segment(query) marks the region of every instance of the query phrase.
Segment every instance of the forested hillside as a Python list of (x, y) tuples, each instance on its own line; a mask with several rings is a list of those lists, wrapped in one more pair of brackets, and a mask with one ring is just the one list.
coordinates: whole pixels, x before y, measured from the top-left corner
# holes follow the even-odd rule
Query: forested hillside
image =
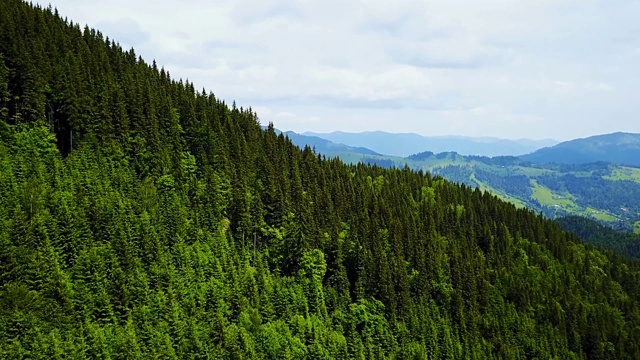
[(489, 191), (510, 202), (541, 212), (550, 218), (577, 215), (593, 219), (603, 224), (625, 232), (640, 232), (640, 204), (636, 200), (640, 198), (640, 168), (624, 166), (603, 162), (584, 164), (539, 164), (508, 156), (498, 157), (463, 156), (453, 152), (435, 154), (427, 151), (404, 158), (348, 152), (327, 153), (327, 156), (336, 156), (348, 163), (368, 163), (387, 168), (408, 166), (412, 169), (425, 171), (441, 176), (450, 181)]
[(34, 7), (17, 0), (0, 0), (0, 358), (201, 359), (491, 359), (640, 359), (640, 268), (639, 263), (588, 247), (550, 221), (486, 193), (408, 169), (392, 170), (325, 159), (308, 148), (301, 150), (270, 126), (264, 132), (253, 110), (226, 104), (205, 90), (196, 91), (192, 83), (173, 78), (163, 69), (122, 48), (102, 34), (59, 17), (54, 10)]
[(609, 248), (628, 256), (640, 259), (640, 234), (620, 232), (606, 226), (604, 226), (592, 220), (577, 216), (567, 216), (556, 219), (555, 222), (566, 231), (572, 232), (584, 241), (603, 248)]

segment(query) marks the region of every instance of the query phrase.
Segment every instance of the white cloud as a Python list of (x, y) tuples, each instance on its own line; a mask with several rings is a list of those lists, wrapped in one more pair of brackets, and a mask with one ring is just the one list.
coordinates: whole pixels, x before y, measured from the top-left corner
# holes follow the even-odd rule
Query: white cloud
[(205, 87), (223, 99), (256, 109), (262, 122), (274, 121), (276, 127), (300, 131), (363, 130), (411, 131), (426, 134), (549, 138), (563, 139), (612, 131), (640, 131), (640, 122), (635, 120), (640, 109), (635, 97), (640, 71), (637, 67), (640, 31), (635, 14), (640, 13), (640, 3), (629, 0), (606, 2), (599, 0), (469, 0), (429, 1), (413, 0), (391, 2), (384, 0), (319, 1), (301, 0), (208, 1), (204, 0), (170, 1), (93, 0), (52, 0), (52, 5), (74, 21), (87, 22), (127, 46), (135, 46), (137, 54), (168, 69), (174, 78), (189, 78), (199, 88)]

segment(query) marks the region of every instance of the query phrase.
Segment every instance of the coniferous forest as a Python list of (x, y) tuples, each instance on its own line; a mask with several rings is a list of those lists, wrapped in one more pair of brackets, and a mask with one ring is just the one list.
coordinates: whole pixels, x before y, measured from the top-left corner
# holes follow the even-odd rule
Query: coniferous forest
[(83, 27), (49, 9), (15, 0), (1, 0), (0, 5), (0, 359), (85, 359), (554, 359), (640, 359), (640, 265), (635, 261), (588, 246), (540, 215), (508, 204), (489, 194), (419, 172), (366, 165), (344, 165), (340, 160), (323, 158), (309, 148), (300, 149), (270, 127), (263, 131), (255, 111), (219, 100), (214, 94), (174, 77), (154, 62), (149, 63), (98, 31)]

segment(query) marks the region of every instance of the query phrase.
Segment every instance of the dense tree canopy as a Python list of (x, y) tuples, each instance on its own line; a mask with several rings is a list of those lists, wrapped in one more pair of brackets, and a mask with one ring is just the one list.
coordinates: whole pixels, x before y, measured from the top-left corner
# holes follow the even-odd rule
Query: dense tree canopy
[(166, 70), (148, 63), (98, 32), (63, 19), (52, 9), (43, 9), (15, 0), (0, 1), (0, 358), (69, 358), (392, 359), (519, 359), (640, 358), (640, 268), (637, 263), (586, 246), (552, 222), (481, 191), (408, 169), (389, 169), (368, 165), (347, 166), (337, 159), (323, 159), (310, 148), (299, 149), (271, 126), (264, 132), (253, 110), (226, 104), (187, 81), (173, 79)]
[(567, 216), (555, 219), (555, 222), (566, 231), (572, 232), (586, 242), (604, 249), (611, 249), (619, 253), (633, 258), (640, 259), (640, 234), (615, 231), (613, 228), (602, 225), (593, 220), (577, 216)]

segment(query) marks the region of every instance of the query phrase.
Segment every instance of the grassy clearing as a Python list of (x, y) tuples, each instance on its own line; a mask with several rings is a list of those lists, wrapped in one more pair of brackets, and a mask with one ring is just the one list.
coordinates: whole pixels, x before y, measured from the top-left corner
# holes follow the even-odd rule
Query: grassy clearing
[(493, 192), (495, 194), (500, 198), (505, 201), (509, 202), (513, 204), (518, 208), (523, 208), (527, 207), (527, 204), (526, 204), (522, 201), (514, 197), (512, 197), (503, 193), (499, 193)]
[(612, 215), (608, 212), (588, 207), (586, 211), (588, 215), (598, 220), (609, 222), (616, 221), (617, 219), (616, 217)]
[(575, 210), (579, 208), (571, 198), (571, 197), (554, 193), (548, 188), (539, 184), (538, 182), (532, 179), (531, 184), (533, 188), (533, 193), (531, 197), (537, 200), (541, 205), (546, 206), (560, 207), (566, 210), (571, 209)]
[(483, 191), (488, 191), (494, 193), (495, 193), (495, 190), (487, 185), (476, 178), (475, 173), (472, 173), (470, 177), (471, 180), (478, 184), (479, 189)]
[(608, 222), (616, 221), (618, 219), (610, 213), (606, 211), (601, 210), (588, 207), (586, 209), (578, 205), (574, 201), (575, 197), (570, 194), (556, 194), (546, 187), (539, 184), (534, 180), (531, 180), (533, 188), (533, 193), (532, 198), (536, 199), (542, 206), (548, 206), (568, 211), (568, 212), (585, 216), (591, 217), (598, 220)]
[(640, 221), (636, 221), (638, 222), (635, 222), (634, 227), (634, 233), (640, 234)]
[(620, 167), (613, 170), (611, 174), (603, 177), (604, 179), (611, 180), (629, 180), (634, 181), (640, 183), (640, 168), (624, 167)]

